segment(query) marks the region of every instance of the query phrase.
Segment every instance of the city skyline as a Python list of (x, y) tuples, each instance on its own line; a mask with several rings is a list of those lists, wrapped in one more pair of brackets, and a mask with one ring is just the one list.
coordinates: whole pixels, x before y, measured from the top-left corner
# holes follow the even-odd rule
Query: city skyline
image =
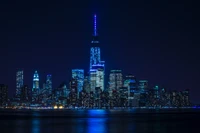
[(8, 100), (7, 99), (9, 91), (7, 86), (2, 84), (0, 96), (1, 106), (5, 106), (13, 108), (29, 107), (34, 108), (40, 107), (44, 108), (47, 107), (55, 109), (59, 109), (75, 107), (86, 108), (95, 108), (131, 107), (174, 107), (188, 107), (192, 105), (190, 98), (190, 91), (191, 90), (187, 89), (180, 91), (175, 90), (171, 91), (163, 86), (149, 86), (148, 80), (142, 80), (138, 79), (132, 74), (127, 75), (123, 75), (122, 70), (110, 70), (109, 77), (108, 81), (105, 81), (105, 61), (101, 61), (101, 51), (99, 37), (97, 30), (97, 16), (98, 15), (94, 14), (93, 19), (93, 33), (90, 50), (90, 54), (89, 69), (87, 74), (84, 74), (84, 69), (72, 69), (71, 73), (71, 77), (69, 82), (63, 82), (57, 87), (53, 89), (52, 85), (53, 83), (51, 74), (47, 74), (46, 81), (41, 88), (40, 83), (40, 77), (38, 72), (36, 69), (33, 75), (33, 86), (31, 91), (28, 85), (23, 85), (24, 79), (23, 74), (23, 70), (17, 71), (16, 78), (16, 92), (15, 96)]
[[(189, 55), (193, 56), (191, 58), (183, 55), (187, 47), (190, 41), (184, 40), (187, 45), (181, 46), (184, 50), (180, 52), (178, 48), (182, 43), (176, 44), (174, 49), (169, 43), (174, 43), (168, 40), (163, 36), (154, 35), (154, 38), (157, 37), (161, 40), (152, 40), (147, 37), (149, 30), (145, 31), (145, 25), (147, 30), (148, 24), (139, 25), (137, 21), (145, 22), (138, 19), (137, 14), (132, 15), (132, 20), (125, 13), (119, 14), (119, 18), (123, 20), (118, 20), (118, 19), (114, 12), (119, 10), (114, 9), (105, 15), (106, 11), (98, 9), (99, 21), (99, 30), (101, 45), (101, 49), (103, 58), (106, 62), (106, 78), (108, 79), (109, 70), (114, 69), (122, 69), (125, 74), (131, 73), (140, 79), (147, 79), (151, 85), (156, 85), (154, 84), (165, 85), (167, 89), (173, 89), (183, 90), (189, 88), (192, 94), (192, 101), (197, 102), (199, 101), (197, 93), (199, 95), (198, 86), (198, 77), (199, 73), (198, 69), (199, 63), (195, 64), (197, 57), (193, 58), (195, 52), (190, 52), (194, 49), (189, 49)], [(24, 69), (24, 84), (31, 84), (32, 80), (32, 76), (35, 70), (38, 70), (41, 80), (41, 84), (45, 79), (47, 74), (51, 73), (53, 76), (53, 88), (57, 87), (62, 81), (69, 81), (71, 74), (71, 69), (76, 68), (80, 68), (88, 71), (88, 64), (90, 44), (92, 30), (91, 17), (93, 13), (88, 10), (81, 14), (76, 12), (76, 15), (71, 15), (67, 14), (69, 18), (73, 19), (77, 23), (72, 26), (77, 28), (67, 30), (67, 24), (72, 24), (71, 21), (65, 23), (61, 21), (55, 23), (57, 24), (61, 23), (64, 28), (63, 32), (59, 32), (59, 30), (55, 33), (51, 32), (57, 28), (60, 29), (60, 25), (49, 24), (55, 27), (49, 31), (50, 37), (45, 37), (41, 39), (43, 34), (39, 33), (34, 39), (35, 34), (39, 32), (39, 29), (33, 31), (34, 35), (30, 35), (30, 30), (27, 35), (29, 39), (34, 42), (29, 42), (28, 39), (23, 39), (24, 35), (26, 32), (25, 27), (21, 29), (17, 29), (17, 33), (20, 31), (19, 38), (13, 37), (12, 32), (8, 33), (12, 39), (5, 40), (0, 44), (9, 44), (13, 47), (4, 47), (5, 51), (15, 51), (10, 55), (2, 52), (1, 61), (11, 60), (8, 63), (8, 68), (4, 63), (1, 67), (1, 71), (0, 82), (9, 86), (9, 90), (14, 94), (16, 85), (15, 82), (16, 78), (15, 75), (17, 68)], [(136, 26), (140, 25), (138, 29), (133, 26), (125, 25), (128, 20), (134, 23), (132, 24)], [(175, 34), (173, 35), (180, 39), (175, 40), (176, 43), (183, 38)], [(18, 44), (23, 50), (21, 51), (17, 47), (10, 44)], [(129, 35), (130, 32), (124, 32), (129, 29), (136, 32)], [(56, 40), (50, 42), (47, 40), (54, 36)], [(120, 23), (123, 28), (114, 30)], [(36, 22), (29, 21), (35, 26), (37, 25), (42, 26)], [(59, 21), (66, 17), (62, 14), (59, 18)], [(42, 29), (42, 32), (48, 33), (48, 29)], [(159, 42), (164, 43), (162, 47), (158, 46)], [(33, 64), (32, 61), (38, 60), (38, 64)], [(143, 40), (147, 39), (151, 43), (149, 44)], [(108, 52), (112, 50), (116, 51), (111, 54)], [(184, 32), (189, 37), (190, 32)], [(74, 38), (76, 37), (80, 38), (79, 41)], [(126, 41), (126, 39), (133, 37), (132, 39)], [(163, 34), (168, 31), (162, 30)], [(25, 45), (27, 42), (32, 44), (28, 45)], [(14, 21), (18, 24), (18, 19)], [(166, 48), (169, 44), (171, 48)], [(184, 57), (175, 56), (176, 54)], [(16, 53), (15, 49), (20, 51)], [(63, 41), (60, 41), (65, 38), (67, 39)], [(37, 14), (37, 10), (33, 13)], [(79, 17), (72, 18), (77, 15)], [(55, 35), (58, 31), (59, 35)], [(136, 39), (141, 35), (145, 35)], [(155, 18), (152, 18), (153, 23)], [(112, 23), (116, 26), (111, 26)], [(71, 39), (69, 38), (72, 37), (71, 41), (67, 41)], [(127, 47), (129, 48), (123, 48), (122, 46)], [(147, 56), (152, 53), (152, 56)], [(7, 29), (4, 27), (3, 31)], [(168, 52), (171, 54), (164, 54)], [(72, 58), (70, 61), (68, 57)], [(187, 77), (194, 77), (192, 79)], [(160, 20), (159, 23), (163, 24)], [(129, 56), (132, 54), (131, 59)], [(41, 12), (45, 12), (42, 9)], [(39, 44), (36, 44), (38, 40)], [(150, 44), (154, 42), (156, 44)], [(84, 47), (80, 46), (84, 44)], [(21, 52), (25, 50), (25, 53)], [(75, 51), (78, 54), (74, 54)], [(192, 67), (195, 70), (191, 70)], [(134, 37), (133, 35), (137, 33)], [(52, 45), (47, 45), (49, 43)], [(70, 46), (65, 46), (70, 44)], [(107, 12), (108, 8), (106, 8)], [(68, 32), (70, 33), (63, 33)], [(60, 50), (65, 49), (67, 50)]]

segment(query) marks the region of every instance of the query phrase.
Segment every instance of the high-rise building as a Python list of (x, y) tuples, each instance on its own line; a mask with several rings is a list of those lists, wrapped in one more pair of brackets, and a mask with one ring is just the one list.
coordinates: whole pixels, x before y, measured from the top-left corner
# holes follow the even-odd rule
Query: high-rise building
[(84, 75), (84, 70), (82, 69), (72, 69), (72, 78), (77, 80), (78, 88), (78, 93), (80, 93), (83, 89)]
[(89, 76), (85, 76), (84, 80), (83, 89), (84, 90), (88, 93), (90, 92), (90, 87)]
[(36, 70), (33, 76), (33, 88), (38, 89), (39, 89), (39, 75), (37, 71)]
[(52, 94), (52, 75), (48, 74), (47, 77), (45, 86), (47, 90), (49, 95)]
[(20, 100), (23, 101), (31, 101), (31, 89), (26, 85), (25, 85), (21, 87), (21, 91)]
[[(104, 81), (105, 69), (104, 71), (105, 67), (103, 62), (102, 64), (94, 65), (92, 67), (93, 72), (92, 70), (91, 73), (91, 77), (92, 77), (94, 78), (91, 78), (91, 82), (92, 81), (94, 81), (95, 85), (96, 86), (92, 86), (92, 88), (91, 88), (94, 93), (95, 88), (98, 87), (103, 91), (104, 91)], [(92, 79), (95, 79), (93, 80)]]
[(146, 106), (147, 104), (148, 99), (147, 101), (148, 95), (148, 81), (146, 80), (139, 80), (138, 83), (138, 87), (137, 91), (138, 89), (137, 93), (138, 91), (140, 95), (139, 99), (140, 97), (139, 102), (139, 106)]
[(5, 106), (8, 99), (8, 86), (3, 84), (0, 84), (0, 106)]
[(70, 83), (69, 87), (70, 85), (70, 92), (75, 93), (77, 93), (78, 89), (78, 84), (76, 79), (71, 79)]
[(122, 71), (120, 70), (112, 70), (110, 71), (109, 80), (109, 92), (112, 92), (114, 90), (119, 91), (119, 88), (123, 87), (123, 78)]
[(126, 77), (125, 75), (124, 87), (127, 87), (128, 89), (128, 97), (133, 97), (135, 91), (136, 93), (137, 89), (137, 84), (136, 79), (134, 75), (127, 75)]
[(18, 97), (19, 99), (21, 92), (21, 88), (23, 85), (23, 81), (24, 77), (23, 74), (23, 70), (20, 70), (16, 72), (16, 97)]
[(39, 100), (37, 99), (40, 92), (39, 83), (39, 75), (37, 71), (36, 70), (33, 76), (33, 82), (32, 95), (32, 100), (33, 102)]
[(90, 69), (92, 69), (92, 65), (95, 65), (100, 64), (101, 60), (100, 54), (100, 50), (98, 37), (97, 30), (97, 23), (96, 21), (97, 17), (95, 13), (94, 18), (94, 29), (93, 38), (91, 42), (92, 45), (90, 51)]
[(97, 17), (98, 16), (94, 15), (94, 29), (93, 38), (91, 42), (91, 46), (92, 44), (90, 51), (90, 72), (89, 70), (90, 78), (90, 88), (91, 86), (90, 90), (94, 92), (96, 87), (100, 87), (100, 88), (103, 92), (104, 88), (104, 84), (105, 68), (105, 61), (101, 61), (100, 47), (99, 43), (100, 44), (98, 39), (97, 28)]
[(77, 101), (77, 94), (78, 88), (78, 84), (76, 79), (71, 79), (70, 83), (69, 87), (70, 85), (70, 95), (69, 93), (70, 103), (71, 105), (75, 106)]
[(183, 100), (184, 106), (190, 106), (190, 93), (189, 89), (182, 91), (183, 95)]
[(139, 80), (138, 84), (138, 88), (140, 92), (146, 92), (148, 89), (148, 81), (146, 80)]
[(124, 87), (127, 87), (128, 89), (128, 105), (131, 106), (138, 106), (139, 104), (139, 92), (138, 92), (136, 79), (134, 75), (127, 75), (126, 77), (125, 75)]
[(96, 71), (95, 69), (91, 69), (90, 72), (90, 91), (93, 92), (95, 91), (96, 83), (96, 74), (97, 76)]

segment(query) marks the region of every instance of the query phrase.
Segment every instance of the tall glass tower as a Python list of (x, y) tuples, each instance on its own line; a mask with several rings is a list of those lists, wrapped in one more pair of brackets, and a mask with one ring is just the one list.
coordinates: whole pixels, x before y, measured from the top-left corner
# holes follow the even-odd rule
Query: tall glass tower
[(77, 80), (78, 88), (78, 93), (82, 91), (83, 90), (84, 76), (84, 70), (82, 69), (73, 69), (72, 72), (72, 78)]
[(23, 85), (23, 78), (24, 80), (23, 74), (23, 70), (20, 70), (16, 72), (16, 96), (19, 97), (20, 97), (21, 93), (21, 88)]
[(91, 86), (90, 90), (94, 92), (96, 87), (100, 87), (102, 90), (103, 92), (104, 88), (104, 83), (105, 67), (105, 61), (101, 61), (101, 58), (100, 49), (98, 37), (97, 30), (97, 17), (95, 13), (94, 18), (94, 29), (93, 38), (91, 42), (91, 46), (92, 44), (90, 51), (90, 72), (89, 70), (90, 76), (90, 88)]
[(120, 70), (111, 70), (109, 77), (109, 91), (116, 90), (118, 91), (120, 87), (121, 88), (123, 85), (123, 78), (122, 71)]
[(47, 76), (46, 82), (46, 86), (45, 87), (47, 88), (48, 92), (48, 94), (52, 94), (52, 76), (53, 75), (49, 74)]
[(36, 70), (33, 76), (33, 88), (38, 89), (39, 89), (39, 75), (37, 71)]
[(90, 49), (90, 70), (92, 69), (92, 65), (96, 65), (100, 63), (101, 61), (100, 54), (100, 50), (98, 37), (97, 30), (97, 25), (96, 21), (97, 17), (95, 13), (94, 18), (94, 29), (93, 38), (91, 42), (91, 46), (92, 45)]
[(32, 95), (32, 101), (37, 101), (37, 96), (38, 96), (40, 91), (39, 84), (39, 75), (37, 71), (36, 70), (33, 76), (33, 82)]

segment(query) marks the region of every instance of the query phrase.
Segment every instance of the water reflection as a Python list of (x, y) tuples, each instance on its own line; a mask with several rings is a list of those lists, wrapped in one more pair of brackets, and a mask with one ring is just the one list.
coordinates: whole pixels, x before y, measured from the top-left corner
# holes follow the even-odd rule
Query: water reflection
[(97, 109), (95, 110), (88, 110), (87, 114), (88, 114), (89, 117), (106, 117), (106, 114), (109, 113), (105, 110)]
[(34, 116), (38, 116), (40, 114), (36, 113), (33, 113), (32, 117), (33, 116), (34, 117), (31, 122), (33, 123), (31, 123), (32, 125), (32, 133), (40, 133), (40, 119)]
[[(169, 113), (165, 113), (159, 114), (161, 113), (154, 114), (146, 112), (144, 113), (139, 113), (131, 111), (116, 111), (108, 110), (110, 111), (102, 110), (86, 110), (79, 112), (80, 111), (59, 112), (59, 113), (59, 117), (54, 116), (57, 112), (45, 112), (45, 114), (40, 112), (33, 113), (27, 117), (23, 116), (13, 117), (1, 116), (0, 123), (1, 133), (21, 133), (25, 132), (36, 133), (80, 133), (99, 133), (99, 132), (103, 133), (107, 132), (114, 133), (123, 133), (121, 132), (130, 133), (168, 133), (166, 132), (175, 133), (187, 133), (193, 129), (198, 131), (198, 125), (200, 121), (200, 113), (188, 114), (190, 113), (180, 114)], [(48, 113), (48, 117), (41, 117), (47, 114)]]
[(88, 133), (105, 133), (107, 129), (106, 124), (107, 118), (88, 118), (87, 123), (88, 121), (88, 126), (87, 124), (88, 128)]
[(87, 119), (87, 127), (88, 131), (86, 132), (91, 133), (105, 133), (107, 130), (107, 124), (106, 124), (108, 120), (107, 115), (106, 117), (107, 112), (104, 110), (88, 110), (88, 113), (89, 117)]

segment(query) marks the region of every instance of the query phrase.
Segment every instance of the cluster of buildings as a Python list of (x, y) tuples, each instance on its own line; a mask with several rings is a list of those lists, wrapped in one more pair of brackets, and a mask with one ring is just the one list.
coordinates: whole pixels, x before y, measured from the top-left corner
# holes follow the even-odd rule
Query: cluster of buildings
[(110, 70), (108, 82), (105, 82), (105, 61), (101, 61), (101, 56), (100, 43), (98, 37), (97, 30), (96, 15), (94, 15), (94, 30), (93, 37), (91, 42), (90, 55), (89, 71), (86, 72), (82, 69), (72, 69), (71, 79), (68, 83), (66, 82), (61, 83), (58, 87), (53, 89), (52, 84), (52, 75), (46, 75), (46, 82), (40, 87), (40, 81), (39, 74), (36, 70), (33, 75), (33, 85), (29, 86), (24, 84), (24, 71), (20, 70), (16, 72), (16, 93), (14, 97), (8, 100), (8, 86), (0, 84), (0, 107), (10, 107), (14, 108), (19, 107), (47, 107), (60, 108), (58, 107), (67, 108), (75, 107), (90, 108), (102, 108), (125, 107), (187, 107), (191, 105), (189, 95), (189, 90), (179, 91), (168, 91), (164, 88), (161, 88), (157, 86), (153, 87), (150, 87), (147, 80), (137, 80), (135, 76), (131, 74), (127, 75), (123, 75), (122, 70)]

